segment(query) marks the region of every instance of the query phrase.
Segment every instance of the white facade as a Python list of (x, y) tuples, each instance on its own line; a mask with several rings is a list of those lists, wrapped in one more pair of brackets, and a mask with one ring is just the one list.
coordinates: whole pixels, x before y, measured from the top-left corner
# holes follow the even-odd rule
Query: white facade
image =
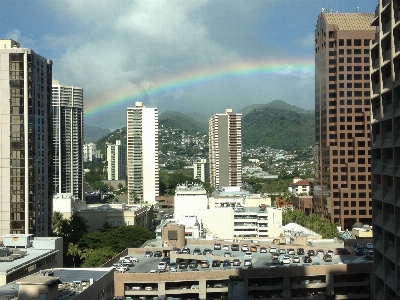
[(158, 154), (158, 110), (155, 108), (147, 108), (143, 106), (141, 102), (136, 102), (136, 106), (132, 108), (127, 108), (127, 167), (128, 199), (128, 203), (133, 204), (135, 199), (153, 204), (156, 204), (156, 198), (159, 194), (159, 177)]
[(312, 189), (312, 185), (310, 181), (304, 180), (300, 179), (302, 178), (295, 177), (293, 180), (293, 182), (289, 184), (288, 191), (291, 193), (295, 194), (296, 196), (301, 195), (309, 195)]
[(209, 181), (209, 165), (207, 161), (207, 159), (201, 159), (201, 160), (193, 165), (194, 172), (193, 173), (193, 178), (201, 180), (203, 182)]
[(198, 215), (198, 211), (201, 210), (207, 209), (208, 203), (208, 199), (206, 191), (202, 186), (198, 185), (184, 185), (180, 186), (177, 186), (175, 191), (174, 202), (174, 214), (175, 218), (179, 218), (181, 216), (187, 216)]
[(85, 143), (83, 146), (83, 154), (84, 162), (94, 161), (95, 160), (97, 151), (96, 150), (96, 144), (92, 143)]
[(61, 85), (59, 81), (53, 80), (52, 83), (53, 141), (54, 152), (53, 161), (54, 166), (53, 181), (55, 193), (72, 193), (77, 197), (82, 200), (84, 199), (83, 190), (83, 104), (83, 89), (79, 87)]
[(33, 234), (37, 236), (47, 236), (50, 230), (51, 208), (51, 198), (53, 193), (52, 176), (53, 169), (52, 165), (51, 104), (52, 61), (40, 56), (30, 49), (20, 47), (19, 43), (9, 39), (0, 41), (0, 191), (0, 235), (11, 233), (20, 234)]
[(126, 169), (127, 161), (126, 156), (127, 154), (125, 145), (121, 145), (121, 141), (117, 139), (116, 144), (107, 144), (107, 161), (108, 165), (107, 170), (108, 176), (108, 180), (126, 180)]

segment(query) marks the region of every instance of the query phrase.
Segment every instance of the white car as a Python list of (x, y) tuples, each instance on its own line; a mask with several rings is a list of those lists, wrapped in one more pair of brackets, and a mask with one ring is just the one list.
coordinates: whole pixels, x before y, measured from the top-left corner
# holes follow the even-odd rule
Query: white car
[(300, 263), (300, 258), (297, 256), (293, 256), (292, 261), (294, 263)]
[(373, 249), (373, 244), (371, 243), (366, 243), (365, 246), (365, 248), (369, 249)]
[(245, 259), (252, 259), (253, 258), (252, 253), (253, 252), (247, 251), (245, 254)]
[(249, 259), (245, 259), (244, 262), (244, 266), (252, 266), (252, 261)]
[(158, 265), (158, 270), (164, 271), (164, 269), (165, 271), (167, 267), (167, 263), (165, 262), (160, 262)]
[(282, 257), (281, 255), (281, 262), (284, 264), (289, 264), (291, 263), (290, 258), (291, 257), (287, 255), (283, 255)]
[(276, 247), (272, 246), (271, 245), (269, 252), (272, 253), (277, 253), (277, 251)]
[(222, 249), (226, 251), (230, 250), (229, 249), (229, 246), (226, 244), (224, 244)]
[(248, 245), (247, 244), (243, 244), (241, 247), (241, 250), (244, 252), (249, 250)]

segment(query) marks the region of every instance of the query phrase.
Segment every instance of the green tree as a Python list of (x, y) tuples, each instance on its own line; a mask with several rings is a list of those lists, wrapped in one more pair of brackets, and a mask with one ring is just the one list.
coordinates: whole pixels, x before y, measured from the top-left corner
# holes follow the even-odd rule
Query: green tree
[(55, 211), (53, 214), (52, 219), (52, 231), (55, 236), (63, 236), (67, 231), (68, 233), (68, 221), (65, 219), (64, 218), (62, 213), (60, 212)]
[(85, 259), (82, 264), (82, 267), (99, 267), (101, 266), (119, 253), (115, 251), (110, 247), (101, 247), (103, 248), (94, 249), (96, 250), (90, 249), (90, 254)]
[(76, 267), (76, 263), (75, 259), (79, 259), (80, 253), (80, 248), (79, 250), (78, 245), (71, 243), (68, 244), (67, 256), (71, 256), (73, 261), (73, 265), (74, 269)]

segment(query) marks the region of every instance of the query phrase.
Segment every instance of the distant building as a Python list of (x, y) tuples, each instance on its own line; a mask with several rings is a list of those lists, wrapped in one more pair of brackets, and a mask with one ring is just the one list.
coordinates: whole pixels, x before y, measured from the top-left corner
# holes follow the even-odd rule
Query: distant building
[(53, 127), (53, 143), (54, 151), (53, 162), (54, 166), (53, 181), (55, 193), (72, 193), (80, 199), (84, 200), (83, 189), (83, 137), (84, 133), (83, 124), (83, 89), (79, 87), (61, 85), (58, 80), (52, 80), (52, 105)]
[(152, 204), (156, 204), (156, 197), (159, 196), (159, 177), (158, 154), (158, 109), (143, 107), (142, 102), (136, 102), (135, 107), (127, 108), (127, 173), (128, 195), (128, 203), (133, 204), (135, 200), (147, 202)]
[(198, 179), (202, 181), (203, 182), (208, 182), (209, 180), (209, 164), (207, 161), (207, 159), (202, 159), (198, 162), (194, 163), (193, 168), (194, 169), (193, 176), (196, 179)]
[(226, 109), (225, 114), (216, 114), (209, 119), (209, 153), (210, 175), (210, 184), (215, 187), (230, 186), (242, 186), (242, 149), (241, 126), (241, 114), (233, 114), (231, 109)]
[(121, 145), (121, 141), (117, 139), (116, 144), (107, 144), (107, 166), (108, 180), (126, 180), (126, 170), (127, 160), (126, 156), (127, 154), (126, 150), (127, 150), (125, 145)]
[(301, 195), (309, 195), (312, 191), (312, 182), (311, 182), (307, 180), (302, 180), (301, 178), (295, 177), (293, 180), (293, 182), (289, 184), (288, 191), (291, 193), (295, 194), (296, 196)]
[(359, 222), (372, 225), (372, 210), (370, 181), (370, 89), (370, 42), (376, 34), (375, 26), (371, 26), (374, 17), (372, 13), (328, 13), (322, 12), (318, 17), (315, 33), (315, 132), (316, 142), (314, 201), (314, 211), (334, 223), (339, 223), (342, 229), (351, 228), (354, 223)]
[(10, 39), (1, 39), (0, 44), (0, 100), (1, 104), (0, 113), (0, 142), (1, 146), (0, 157), (0, 235), (11, 233), (20, 234), (33, 234), (37, 236), (47, 236), (51, 230), (51, 198), (53, 194), (53, 160), (51, 105), (52, 101), (51, 87), (52, 79), (52, 61), (41, 56), (29, 48), (21, 48), (19, 43)]
[(84, 162), (94, 162), (98, 161), (102, 159), (102, 155), (100, 151), (101, 150), (96, 150), (96, 144), (94, 143), (85, 143), (83, 146), (83, 158)]

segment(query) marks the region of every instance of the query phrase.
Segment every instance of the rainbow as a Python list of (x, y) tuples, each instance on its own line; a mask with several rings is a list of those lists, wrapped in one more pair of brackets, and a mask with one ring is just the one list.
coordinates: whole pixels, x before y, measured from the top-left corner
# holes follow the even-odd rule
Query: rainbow
[(149, 87), (128, 86), (120, 87), (110, 95), (104, 95), (99, 99), (90, 102), (85, 108), (85, 119), (88, 120), (99, 117), (113, 109), (127, 107), (132, 107), (136, 101), (140, 101), (148, 97), (159, 97), (169, 92), (186, 89), (195, 86), (214, 83), (233, 78), (245, 78), (257, 76), (280, 75), (309, 75), (314, 74), (314, 59), (302, 59), (295, 61), (288, 61), (284, 62), (278, 61), (249, 61), (219, 65), (214, 67), (198, 69), (180, 73), (173, 76), (152, 81)]

